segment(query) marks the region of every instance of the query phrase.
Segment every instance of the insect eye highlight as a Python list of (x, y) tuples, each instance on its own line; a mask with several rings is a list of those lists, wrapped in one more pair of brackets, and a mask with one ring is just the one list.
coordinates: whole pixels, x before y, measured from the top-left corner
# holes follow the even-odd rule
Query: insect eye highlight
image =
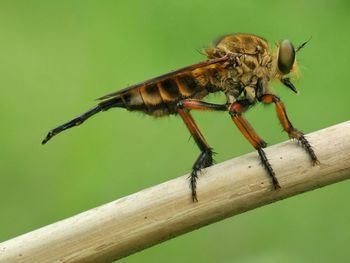
[(278, 61), (278, 67), (281, 73), (286, 74), (288, 74), (291, 70), (295, 60), (295, 50), (293, 44), (288, 40), (284, 40), (282, 41), (281, 41), (279, 46)]

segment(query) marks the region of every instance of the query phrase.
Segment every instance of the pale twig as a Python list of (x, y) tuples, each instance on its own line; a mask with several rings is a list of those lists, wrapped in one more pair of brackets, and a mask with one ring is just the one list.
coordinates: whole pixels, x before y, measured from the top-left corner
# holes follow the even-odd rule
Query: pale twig
[(320, 165), (312, 166), (308, 156), (302, 148), (295, 142), (289, 141), (267, 148), (266, 153), (275, 171), (281, 187), (278, 191), (274, 190), (269, 177), (259, 162), (257, 153), (251, 153), (219, 164), (207, 169), (202, 173), (198, 185), (198, 203), (193, 203), (188, 185), (187, 175), (175, 179), (147, 189), (47, 226), (7, 241), (0, 244), (0, 263), (24, 262), (28, 263), (65, 262), (110, 262), (166, 240), (217, 221), (287, 197), (350, 178), (350, 121), (348, 121), (307, 135), (320, 161)]

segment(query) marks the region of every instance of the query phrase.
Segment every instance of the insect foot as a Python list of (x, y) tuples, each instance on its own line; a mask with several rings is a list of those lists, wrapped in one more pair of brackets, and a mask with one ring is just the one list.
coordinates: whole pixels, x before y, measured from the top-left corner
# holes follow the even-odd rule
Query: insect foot
[(193, 166), (192, 171), (190, 177), (190, 186), (192, 194), (192, 198), (193, 202), (198, 202), (196, 188), (197, 181), (198, 175), (201, 171), (203, 169), (212, 165), (213, 163), (213, 159), (212, 157), (213, 153), (211, 149), (210, 149), (203, 151), (199, 156)]

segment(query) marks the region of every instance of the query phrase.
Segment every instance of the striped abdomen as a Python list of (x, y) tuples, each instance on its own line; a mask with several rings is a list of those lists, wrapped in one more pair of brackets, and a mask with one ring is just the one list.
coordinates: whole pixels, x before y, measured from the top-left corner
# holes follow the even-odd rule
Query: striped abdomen
[(188, 98), (200, 99), (207, 95), (208, 93), (220, 90), (220, 80), (225, 78), (226, 71), (223, 63), (206, 63), (204, 67), (200, 62), (198, 67), (192, 66), (173, 72), (167, 74), (140, 84), (135, 85), (120, 91), (101, 98), (102, 99), (110, 100), (118, 98), (122, 102), (123, 106), (129, 110), (134, 111), (132, 110), (142, 111), (150, 115), (159, 116), (176, 113), (176, 104), (182, 100)]

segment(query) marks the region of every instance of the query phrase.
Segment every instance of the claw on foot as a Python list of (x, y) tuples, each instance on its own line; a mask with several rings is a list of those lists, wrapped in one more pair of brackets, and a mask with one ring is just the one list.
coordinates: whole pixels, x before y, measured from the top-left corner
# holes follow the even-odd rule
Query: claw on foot
[(320, 161), (317, 159), (313, 160), (312, 159), (312, 164), (313, 166), (317, 166), (320, 165)]
[(193, 167), (190, 178), (190, 184), (192, 200), (194, 202), (198, 202), (196, 188), (198, 173), (203, 169), (212, 165), (213, 164), (213, 160), (212, 156), (213, 154), (211, 149), (207, 149), (207, 150), (202, 152), (197, 159), (193, 166)]

